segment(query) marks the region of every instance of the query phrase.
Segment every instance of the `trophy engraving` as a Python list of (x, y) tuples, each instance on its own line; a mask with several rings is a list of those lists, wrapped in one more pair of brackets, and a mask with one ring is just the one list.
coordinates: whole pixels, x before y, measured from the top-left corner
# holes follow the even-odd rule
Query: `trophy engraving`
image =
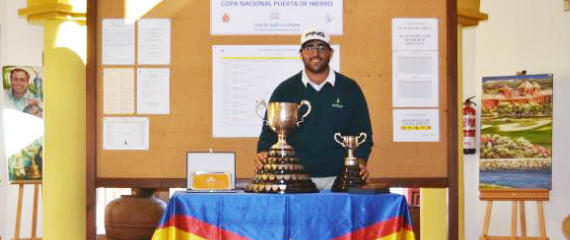
[[(266, 193), (299, 193), (318, 192), (318, 190), (308, 174), (306, 174), (303, 167), (300, 163), (292, 146), (286, 143), (287, 134), (295, 130), (311, 112), (311, 106), (310, 102), (306, 100), (302, 100), (299, 104), (291, 102), (270, 102), (268, 106), (263, 100), (257, 103), (256, 114), (263, 119), (263, 116), (258, 112), (263, 106), (266, 110), (268, 119), (263, 122), (268, 125), (271, 130), (277, 134), (277, 142), (270, 147), (268, 159), (256, 173), (250, 184), (246, 188), (245, 192)], [(306, 112), (298, 122), (299, 109), (304, 106), (308, 107)]]
[(335, 181), (331, 190), (334, 192), (346, 192), (352, 187), (359, 187), (365, 184), (365, 182), (362, 178), (360, 174), (360, 168), (358, 164), (357, 159), (354, 155), (354, 150), (360, 145), (366, 141), (367, 135), (366, 133), (362, 133), (358, 136), (343, 136), (339, 133), (334, 133), (334, 140), (347, 150), (347, 157), (345, 157), (345, 165), (344, 169), (340, 172)]

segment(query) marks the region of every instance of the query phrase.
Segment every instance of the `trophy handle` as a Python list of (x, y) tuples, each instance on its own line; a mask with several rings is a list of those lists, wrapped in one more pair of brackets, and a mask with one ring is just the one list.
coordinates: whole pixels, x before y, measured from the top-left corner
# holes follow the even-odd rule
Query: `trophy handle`
[(262, 107), (263, 106), (265, 110), (267, 109), (267, 105), (265, 101), (263, 100), (257, 100), (256, 103), (256, 112), (255, 112), (257, 116), (258, 116), (263, 120), (265, 117), (261, 114), (259, 113), (260, 107)]
[(310, 114), (312, 108), (310, 102), (307, 100), (301, 100), (300, 105), (299, 103), (298, 109), (299, 109), (304, 105), (308, 106), (307, 107), (307, 112), (302, 116), (300, 121), (297, 122), (297, 126), (299, 126), (304, 120), (306, 116)]
[(362, 140), (360, 140), (357, 142), (357, 146), (358, 146), (365, 142), (367, 138), (367, 134), (363, 132), (361, 132), (359, 136), (358, 135), (357, 140), (362, 137)]
[(334, 140), (338, 143), (343, 147), (346, 147), (344, 143), (343, 142), (343, 141), (340, 141), (336, 138), (339, 137), (340, 137), (341, 140), (342, 140), (342, 138), (341, 134), (337, 132), (337, 133), (334, 134)]

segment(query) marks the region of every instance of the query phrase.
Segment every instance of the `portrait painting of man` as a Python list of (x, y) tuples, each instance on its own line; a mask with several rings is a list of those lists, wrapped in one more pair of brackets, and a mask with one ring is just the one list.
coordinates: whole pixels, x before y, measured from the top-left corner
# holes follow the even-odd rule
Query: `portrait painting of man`
[(9, 66), (3, 68), (4, 107), (14, 109), (28, 113), (38, 117), (42, 118), (43, 114), (43, 110), (41, 82), (41, 72), (36, 68), (31, 67)]
[(39, 181), (42, 179), (43, 153), (43, 97), (41, 68), (26, 66), (3, 66), (2, 71), (3, 89), (2, 93), (3, 125), (2, 134), (4, 138), (5, 147), (8, 166), (8, 177), (10, 182), (25, 181)]

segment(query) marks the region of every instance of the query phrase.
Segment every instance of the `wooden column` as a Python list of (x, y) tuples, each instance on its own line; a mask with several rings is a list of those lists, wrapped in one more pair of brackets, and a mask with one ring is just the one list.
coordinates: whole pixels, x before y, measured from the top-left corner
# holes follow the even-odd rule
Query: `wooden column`
[(480, 12), (480, 0), (458, 0), (457, 5), (457, 11), (458, 23), (464, 27), (477, 26), (480, 21), (487, 20), (488, 16), (487, 14)]

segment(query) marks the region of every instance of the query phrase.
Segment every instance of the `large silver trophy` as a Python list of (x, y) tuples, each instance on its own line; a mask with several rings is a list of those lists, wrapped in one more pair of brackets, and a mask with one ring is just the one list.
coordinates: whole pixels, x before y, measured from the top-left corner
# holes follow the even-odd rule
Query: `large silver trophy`
[[(306, 174), (303, 167), (300, 163), (292, 146), (286, 143), (287, 134), (293, 131), (302, 123), (304, 119), (311, 111), (311, 104), (306, 100), (302, 100), (299, 104), (291, 102), (270, 102), (268, 106), (263, 100), (258, 102), (256, 112), (259, 117), (263, 118), (259, 111), (262, 107), (266, 109), (268, 119), (263, 121), (277, 134), (277, 142), (270, 147), (268, 159), (256, 173), (250, 184), (246, 188), (245, 192), (266, 193), (299, 193), (318, 192), (318, 190), (308, 174)], [(308, 107), (306, 113), (302, 116), (299, 122), (298, 117), (299, 109), (304, 106)]]
[(343, 136), (339, 133), (334, 133), (334, 140), (347, 150), (347, 157), (345, 157), (345, 164), (344, 169), (340, 172), (335, 181), (331, 190), (334, 192), (347, 192), (350, 188), (359, 187), (365, 184), (365, 182), (362, 178), (360, 174), (360, 168), (357, 159), (354, 155), (354, 150), (360, 145), (366, 141), (367, 134), (362, 132), (359, 136)]

